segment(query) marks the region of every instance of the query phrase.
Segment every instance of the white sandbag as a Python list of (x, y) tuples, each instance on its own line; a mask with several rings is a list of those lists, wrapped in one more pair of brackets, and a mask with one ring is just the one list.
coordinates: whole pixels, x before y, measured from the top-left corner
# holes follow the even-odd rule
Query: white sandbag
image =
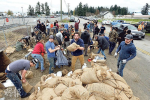
[(83, 64), (82, 69), (87, 68), (87, 64), (85, 62), (84, 65)]
[(71, 76), (72, 72), (71, 70), (67, 75), (67, 76)]
[(58, 71), (56, 75), (60, 77), (62, 77), (62, 71)]

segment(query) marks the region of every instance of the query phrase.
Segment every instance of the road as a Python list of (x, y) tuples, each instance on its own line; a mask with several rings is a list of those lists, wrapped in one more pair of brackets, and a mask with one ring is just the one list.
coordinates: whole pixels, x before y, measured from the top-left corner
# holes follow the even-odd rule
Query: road
[[(128, 62), (124, 70), (124, 75), (123, 77), (127, 82), (133, 91), (134, 95), (140, 98), (140, 100), (150, 100), (150, 68), (150, 41), (145, 39), (141, 40), (134, 40), (134, 43), (137, 49), (137, 56), (132, 60)], [(105, 53), (107, 57), (107, 63), (108, 67), (112, 69), (112, 71), (116, 72), (117, 70), (117, 59), (112, 56), (108, 55), (108, 50), (105, 50)], [(81, 18), (80, 28), (84, 29), (83, 28), (83, 24), (89, 21), (82, 19)], [(110, 27), (106, 25), (105, 24), (106, 30), (106, 35), (107, 37), (110, 31)], [(115, 48), (112, 54), (114, 54), (116, 49), (117, 48)], [(99, 22), (98, 26), (100, 27), (101, 25)]]

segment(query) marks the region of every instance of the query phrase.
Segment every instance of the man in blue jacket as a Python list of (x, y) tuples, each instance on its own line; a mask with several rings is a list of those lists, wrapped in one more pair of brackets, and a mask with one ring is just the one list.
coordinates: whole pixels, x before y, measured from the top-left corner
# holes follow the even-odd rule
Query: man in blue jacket
[(116, 57), (118, 52), (119, 52), (119, 56), (117, 66), (118, 68), (118, 72), (117, 73), (121, 76), (123, 77), (123, 70), (125, 66), (128, 61), (133, 59), (136, 55), (136, 48), (134, 44), (132, 43), (133, 37), (131, 34), (128, 34), (127, 36), (126, 34), (125, 41), (121, 42), (121, 43), (117, 49), (114, 56)]

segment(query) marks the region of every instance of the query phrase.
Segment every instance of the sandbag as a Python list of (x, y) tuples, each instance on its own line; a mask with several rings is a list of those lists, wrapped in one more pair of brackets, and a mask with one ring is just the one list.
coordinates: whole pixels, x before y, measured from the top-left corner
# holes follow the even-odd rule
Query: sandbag
[(60, 84), (54, 89), (54, 93), (55, 92), (57, 96), (61, 96), (64, 91), (64, 90), (68, 89), (66, 88), (68, 87), (62, 84)]
[(108, 72), (106, 67), (102, 67), (100, 71), (99, 69), (96, 73), (97, 77), (99, 80), (99, 81), (103, 82), (101, 81), (107, 79), (111, 78), (111, 75), (109, 71)]
[(73, 74), (74, 75), (82, 75), (83, 72), (82, 69), (78, 69), (74, 71)]
[(80, 47), (81, 46), (77, 45), (75, 42), (71, 44), (67, 47), (67, 50), (72, 52), (76, 49)]
[(62, 95), (62, 100), (88, 100), (89, 96), (89, 92), (82, 86), (80, 85), (76, 85), (76, 86), (68, 88), (69, 89), (66, 89)]
[(28, 100), (36, 100), (36, 96), (37, 94), (38, 93), (34, 92), (29, 96)]
[(98, 46), (98, 41), (93, 41), (93, 46)]
[(52, 100), (62, 100), (61, 97), (56, 97)]
[(129, 98), (125, 95), (123, 91), (119, 90), (115, 90), (116, 93), (117, 91), (117, 100), (129, 100)]
[(34, 86), (31, 86), (27, 81), (24, 83), (22, 83), (22, 86), (25, 92), (28, 93), (30, 92), (33, 87)]
[(128, 100), (140, 100), (138, 97), (132, 96), (133, 97)]
[(92, 51), (91, 54), (88, 56), (92, 59), (96, 58), (95, 57), (95, 56), (104, 57), (103, 55), (99, 54), (94, 54)]
[(99, 81), (96, 75), (96, 73), (95, 69), (91, 68), (84, 68), (84, 71), (81, 77), (81, 81), (84, 85), (85, 84), (98, 83)]
[(27, 72), (25, 76), (28, 80), (29, 79), (33, 78), (33, 72), (31, 71), (27, 71)]
[(68, 78), (62, 77), (59, 81), (59, 83), (61, 83), (68, 87), (69, 87), (70, 82), (74, 81), (73, 80), (72, 78)]
[(106, 66), (106, 63), (102, 63), (91, 61), (91, 65), (92, 67), (96, 65), (102, 66)]
[(115, 100), (115, 91), (114, 93), (115, 89), (114, 88), (106, 84), (102, 83), (95, 83), (91, 84), (88, 84), (86, 87), (88, 91), (91, 91), (89, 92), (96, 96), (101, 97), (104, 99), (109, 100)]
[(5, 89), (5, 87), (1, 82), (0, 85), (0, 89)]
[(68, 74), (68, 70), (67, 69), (63, 69), (62, 72), (62, 76), (64, 76)]
[(82, 87), (82, 81), (81, 83), (80, 79), (76, 79), (74, 80), (69, 83), (69, 87), (72, 87), (76, 85), (81, 85)]
[(6, 49), (6, 53), (9, 54), (14, 52), (15, 50), (15, 48), (11, 47), (7, 47)]
[(38, 87), (40, 87), (40, 82), (38, 82), (34, 87), (35, 90), (38, 90)]
[(49, 89), (50, 88), (53, 88), (57, 86), (58, 84), (58, 82), (59, 78), (52, 78), (48, 80), (44, 83), (48, 84)]
[(88, 100), (96, 100), (95, 96), (93, 95), (91, 96), (90, 96)]
[(56, 97), (58, 96), (54, 93), (54, 92), (53, 88), (44, 88), (42, 91), (42, 100), (51, 100)]
[(90, 53), (90, 47), (88, 47), (87, 52), (88, 53)]

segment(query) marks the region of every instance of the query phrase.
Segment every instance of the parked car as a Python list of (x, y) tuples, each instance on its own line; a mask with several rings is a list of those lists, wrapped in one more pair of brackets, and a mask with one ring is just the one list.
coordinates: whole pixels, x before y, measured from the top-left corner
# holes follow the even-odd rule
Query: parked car
[(71, 16), (70, 20), (68, 21), (73, 22), (75, 21), (75, 17)]
[(109, 20), (104, 20), (103, 19), (102, 24), (109, 25), (111, 24), (111, 21)]
[(144, 29), (149, 32), (150, 32), (150, 22), (146, 21), (141, 21), (137, 24), (133, 24), (134, 26), (138, 28), (139, 25), (143, 22), (144, 22), (145, 28)]
[(111, 21), (111, 26), (115, 25), (119, 23), (126, 24), (131, 24), (129, 23), (125, 23), (125, 21), (121, 20), (116, 20), (112, 22)]
[(118, 24), (116, 25), (115, 25), (111, 28), (117, 27), (118, 29), (117, 33), (118, 32), (119, 35), (123, 30), (125, 26), (126, 27), (127, 25), (128, 29), (129, 31), (130, 29), (133, 36), (133, 39), (144, 39), (145, 37), (145, 33), (141, 31), (137, 31), (139, 30), (134, 26), (130, 24)]

